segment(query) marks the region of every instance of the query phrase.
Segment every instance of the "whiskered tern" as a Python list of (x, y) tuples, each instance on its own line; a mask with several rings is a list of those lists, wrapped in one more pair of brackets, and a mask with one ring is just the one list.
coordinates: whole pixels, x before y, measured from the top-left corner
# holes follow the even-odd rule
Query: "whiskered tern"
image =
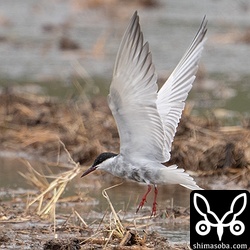
[(198, 62), (201, 56), (205, 41), (206, 27), (207, 22), (204, 18), (199, 29), (190, 46), (168, 79), (158, 92), (157, 78), (148, 43), (144, 42), (143, 35), (140, 28), (139, 19), (137, 12), (135, 12), (124, 34), (120, 45), (115, 63), (112, 82), (110, 88), (110, 92), (108, 96), (108, 103), (117, 125), (120, 138), (120, 153), (118, 154), (107, 152), (100, 154), (95, 160), (92, 166), (83, 173), (82, 177), (97, 169), (106, 171), (118, 177), (135, 181), (147, 184), (148, 188), (139, 205), (136, 212), (142, 207), (146, 201), (146, 197), (151, 190), (151, 185), (154, 185), (154, 199), (152, 209), (152, 215), (156, 215), (156, 200), (158, 191), (157, 184), (179, 184), (189, 189), (201, 189), (192, 178), (184, 170), (174, 165), (167, 167), (162, 164), (170, 160), (171, 147), (182, 112), (184, 108), (186, 99), (194, 81), (198, 66)]

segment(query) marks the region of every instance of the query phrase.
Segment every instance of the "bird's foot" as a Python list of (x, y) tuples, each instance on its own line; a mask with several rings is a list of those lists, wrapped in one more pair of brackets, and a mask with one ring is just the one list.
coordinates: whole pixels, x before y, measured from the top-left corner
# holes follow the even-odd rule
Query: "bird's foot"
[(144, 206), (144, 205), (146, 201), (146, 198), (148, 194), (151, 190), (151, 186), (149, 185), (148, 184), (148, 189), (144, 196), (143, 197), (136, 211), (136, 214), (139, 210), (140, 209)]
[(157, 207), (157, 203), (155, 202), (154, 201), (152, 208), (151, 217), (154, 216), (156, 216)]
[(156, 185), (154, 185), (154, 199), (152, 209), (151, 217), (154, 216), (156, 216), (157, 206), (157, 201), (156, 203), (158, 192), (158, 190)]
[(136, 213), (144, 206), (145, 202), (147, 202), (145, 198), (143, 196), (143, 198), (140, 203), (136, 211)]

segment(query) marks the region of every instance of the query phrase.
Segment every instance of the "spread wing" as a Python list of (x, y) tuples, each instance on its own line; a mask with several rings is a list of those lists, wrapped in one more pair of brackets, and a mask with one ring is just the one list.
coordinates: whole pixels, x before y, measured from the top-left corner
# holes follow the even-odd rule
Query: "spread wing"
[(165, 142), (166, 142), (164, 155), (167, 161), (170, 159), (170, 155), (171, 147), (176, 130), (183, 110), (185, 105), (185, 101), (195, 79), (195, 75), (197, 71), (198, 67), (198, 62), (201, 56), (204, 44), (206, 39), (204, 39), (207, 30), (206, 27), (207, 22), (204, 17), (201, 25), (195, 37), (190, 46), (168, 79), (164, 84), (158, 93), (157, 105), (158, 111), (163, 122), (165, 137)]
[(141, 158), (161, 162), (165, 162), (164, 150), (164, 128), (159, 114), (157, 110), (156, 101), (158, 88), (156, 83), (157, 79), (149, 50), (148, 43), (144, 43), (143, 39), (143, 35), (140, 29), (139, 18), (136, 11), (123, 37), (117, 56), (114, 68), (113, 77), (108, 98), (109, 106), (115, 119), (118, 128), (120, 139), (120, 153), (128, 158), (133, 159)]

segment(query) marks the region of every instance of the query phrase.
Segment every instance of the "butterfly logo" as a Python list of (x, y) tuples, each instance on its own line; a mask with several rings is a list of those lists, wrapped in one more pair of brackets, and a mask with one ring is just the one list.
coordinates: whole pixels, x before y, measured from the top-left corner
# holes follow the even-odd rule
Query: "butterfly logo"
[[(242, 221), (236, 219), (245, 209), (247, 204), (247, 194), (243, 193), (236, 196), (231, 203), (230, 210), (225, 213), (220, 220), (214, 212), (210, 210), (210, 206), (206, 198), (202, 195), (198, 193), (195, 193), (193, 199), (193, 203), (196, 210), (204, 219), (196, 223), (195, 229), (198, 234), (202, 236), (208, 235), (212, 227), (217, 228), (217, 234), (220, 242), (221, 242), (225, 227), (229, 227), (231, 233), (236, 236), (243, 234), (245, 230), (245, 226)], [(239, 210), (240, 201), (243, 198), (243, 205)], [(199, 200), (200, 208), (198, 202)]]

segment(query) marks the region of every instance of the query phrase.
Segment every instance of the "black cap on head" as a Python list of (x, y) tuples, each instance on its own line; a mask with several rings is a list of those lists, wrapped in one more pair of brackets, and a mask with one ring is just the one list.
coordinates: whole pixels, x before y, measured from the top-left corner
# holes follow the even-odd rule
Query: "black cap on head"
[(97, 169), (97, 166), (107, 159), (117, 156), (118, 155), (113, 153), (107, 152), (103, 152), (105, 153), (100, 154), (95, 160), (92, 166), (83, 173), (81, 177), (83, 177), (95, 170)]
[(101, 153), (95, 160), (92, 166), (93, 167), (98, 165), (107, 159), (117, 156), (118, 155), (110, 152), (103, 152), (105, 153)]

